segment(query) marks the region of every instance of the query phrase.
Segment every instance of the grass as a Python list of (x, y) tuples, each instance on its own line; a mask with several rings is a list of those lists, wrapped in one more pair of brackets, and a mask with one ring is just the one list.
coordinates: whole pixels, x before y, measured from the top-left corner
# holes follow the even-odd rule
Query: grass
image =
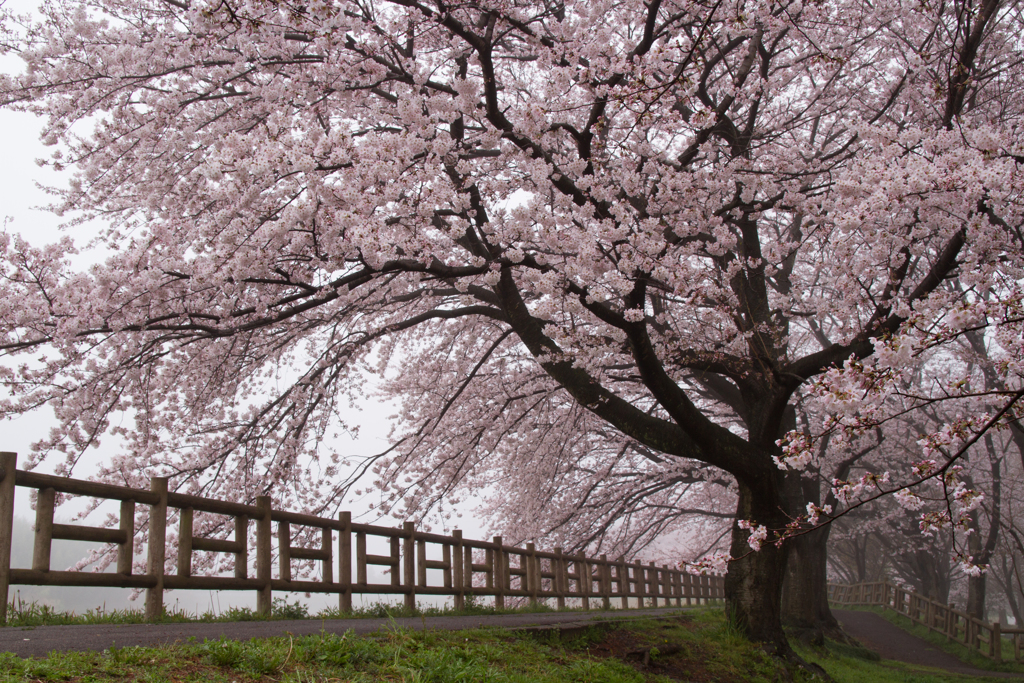
[(958, 642), (948, 640), (946, 636), (935, 632), (931, 632), (924, 626), (913, 622), (907, 617), (892, 610), (884, 610), (878, 607), (858, 606), (844, 606), (843, 609), (854, 609), (873, 612), (881, 616), (895, 625), (953, 655), (970, 665), (983, 670), (1024, 674), (1024, 665), (1014, 662), (1014, 655), (1012, 641), (1003, 638), (1002, 647), (1002, 662), (998, 663), (970, 649)]
[[(114, 648), (94, 653), (52, 653), (45, 658), (24, 660), (7, 653), (0, 654), (0, 683), (37, 681), (108, 682), (135, 681), (158, 683), (203, 681), (242, 683), (438, 682), (551, 683), (667, 683), (671, 681), (766, 683), (787, 680), (808, 683), (816, 678), (806, 671), (786, 669), (746, 639), (726, 622), (722, 609), (703, 607), (669, 619), (630, 620), (614, 628), (594, 628), (569, 641), (550, 635), (531, 635), (494, 629), (453, 632), (439, 631), (408, 631), (391, 624), (368, 636), (322, 632), (315, 636), (260, 639), (192, 641), (171, 646)], [(806, 660), (821, 665), (837, 683), (959, 683), (982, 680), (883, 660), (861, 648), (829, 642), (824, 648), (799, 647), (797, 651)], [(294, 606), (282, 601), (276, 604), (280, 615), (294, 616)]]
[(795, 649), (806, 660), (823, 667), (837, 683), (976, 683), (987, 680), (1003, 680), (953, 674), (936, 669), (911, 665), (889, 660), (879, 660), (876, 654), (860, 648), (829, 641), (824, 648), (808, 648), (797, 645)]
[[(496, 629), (455, 632), (435, 631), (409, 631), (391, 626), (368, 636), (326, 633), (315, 636), (260, 639), (244, 641), (215, 640), (152, 648), (134, 647), (91, 653), (55, 653), (43, 659), (23, 659), (0, 653), (0, 683), (59, 680), (74, 681), (176, 681), (325, 683), (338, 681), (365, 682), (389, 681), (446, 683), (464, 681), (504, 683), (661, 683), (679, 680), (767, 683), (780, 679), (781, 667), (727, 627), (719, 610), (705, 610), (685, 620), (632, 622), (616, 630), (592, 630), (565, 643), (560, 638), (510, 633)], [(670, 674), (683, 670), (689, 673), (685, 680)]]
[[(347, 613), (332, 607), (312, 614), (307, 606), (298, 601), (290, 603), (280, 597), (273, 600), (271, 615), (266, 617), (249, 608), (231, 608), (222, 612), (191, 613), (174, 607), (167, 608), (159, 621), (163, 623), (201, 623), (303, 619), (397, 618), (408, 617), (461, 616), (551, 612), (555, 610), (543, 604), (501, 609), (467, 600), (465, 608), (458, 610), (449, 607), (419, 606), (412, 610), (405, 606), (378, 602), (369, 606), (359, 607)], [(8, 616), (6, 626), (19, 627), (50, 625), (135, 624), (147, 623), (143, 609), (108, 610), (101, 608), (80, 613), (55, 610), (46, 604), (22, 601), (19, 596), (8, 605)], [(575, 608), (560, 611), (582, 611)]]

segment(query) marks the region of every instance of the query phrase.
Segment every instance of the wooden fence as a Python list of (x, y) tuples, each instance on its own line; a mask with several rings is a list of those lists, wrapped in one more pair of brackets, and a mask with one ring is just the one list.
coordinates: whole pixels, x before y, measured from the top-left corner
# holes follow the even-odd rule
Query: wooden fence
[(1012, 640), (1015, 661), (1022, 661), (1022, 646), (1024, 642), (1024, 629), (1019, 628), (1011, 629), (1003, 628), (999, 622), (985, 622), (945, 604), (899, 587), (887, 582), (871, 582), (850, 585), (830, 584), (828, 588), (829, 601), (840, 605), (859, 605), (880, 606), (908, 617), (914, 623), (924, 625), (929, 631), (943, 634), (950, 640), (959, 642), (974, 651), (995, 661), (1002, 661), (1002, 644), (1004, 637)]
[[(585, 610), (596, 604), (609, 609), (615, 600), (627, 609), (631, 597), (641, 606), (705, 603), (725, 596), (722, 577), (696, 576), (666, 566), (567, 554), (558, 548), (545, 552), (528, 543), (525, 548), (505, 545), (499, 535), (488, 542), (462, 538), (461, 531), (455, 530), (450, 536), (418, 531), (411, 521), (396, 529), (352, 522), (350, 512), (342, 512), (334, 519), (273, 509), (269, 496), (258, 497), (253, 505), (169, 492), (167, 478), (152, 478), (149, 491), (17, 470), (15, 453), (0, 453), (0, 626), (6, 621), (8, 589), (11, 584), (116, 587), (146, 589), (145, 611), (148, 619), (158, 619), (163, 611), (163, 592), (172, 589), (256, 591), (258, 613), (269, 615), (274, 591), (338, 594), (340, 611), (350, 613), (354, 594), (403, 594), (406, 607), (415, 608), (417, 595), (453, 596), (455, 609), (463, 608), (467, 596), (491, 596), (496, 607), (503, 608), (507, 597), (527, 597), (531, 603), (553, 599), (561, 609), (568, 599), (578, 599)], [(54, 538), (117, 544), (116, 572), (53, 571), (50, 566), (50, 548)], [(120, 501), (119, 528), (104, 528), (54, 523), (54, 502), (57, 493)], [(15, 487), (36, 489), (37, 497), (33, 560), (31, 569), (10, 568)], [(234, 576), (193, 576), (193, 554), (198, 551), (234, 554)], [(205, 538), (193, 534), (193, 518), (196, 511), (233, 518), (233, 538)], [(146, 574), (133, 574), (136, 505), (149, 505)], [(179, 520), (176, 573), (166, 572), (168, 510), (177, 508)], [(292, 560), (311, 560), (321, 562), (320, 580), (299, 580), (292, 577)], [(293, 547), (292, 526), (320, 531), (319, 547)], [(389, 584), (368, 583), (368, 568), (372, 566), (386, 567), (391, 575)], [(249, 522), (255, 523), (255, 578), (249, 577)], [(367, 553), (367, 538), (385, 538), (389, 554), (379, 555)], [(271, 575), (276, 545), (277, 577)], [(337, 554), (332, 539), (337, 533)]]

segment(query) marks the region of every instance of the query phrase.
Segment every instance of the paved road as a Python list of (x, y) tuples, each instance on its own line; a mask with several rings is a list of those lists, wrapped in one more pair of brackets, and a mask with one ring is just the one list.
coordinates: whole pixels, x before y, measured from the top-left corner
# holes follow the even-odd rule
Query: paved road
[(995, 678), (1024, 679), (1024, 675), (980, 670), (969, 665), (924, 640), (912, 635), (878, 615), (870, 612), (841, 610), (832, 610), (845, 632), (857, 640), (867, 648), (877, 653), (884, 659), (894, 660), (916, 665), (940, 668), (952, 673)]
[(385, 619), (293, 620), (256, 622), (59, 626), (17, 627), (0, 628), (0, 651), (12, 652), (21, 657), (42, 657), (53, 651), (99, 651), (110, 647), (151, 646), (186, 641), (190, 638), (215, 640), (221, 637), (240, 640), (289, 635), (314, 635), (323, 632), (340, 634), (350, 630), (359, 633), (372, 633), (393, 624), (413, 630), (432, 629), (453, 630), (489, 627), (517, 628), (558, 624), (564, 627), (608, 618), (661, 616), (679, 613), (678, 607), (641, 610), (615, 610), (610, 612), (572, 613), (550, 613)]

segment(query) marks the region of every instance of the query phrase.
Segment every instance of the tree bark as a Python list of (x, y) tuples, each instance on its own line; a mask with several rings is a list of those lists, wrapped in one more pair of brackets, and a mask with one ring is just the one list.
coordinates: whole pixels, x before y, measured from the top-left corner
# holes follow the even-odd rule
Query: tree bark
[[(970, 512), (969, 525), (972, 532), (968, 537), (968, 547), (973, 562), (982, 565), (988, 565), (994, 555), (999, 537), (999, 529), (1001, 522), (1001, 460), (990, 431), (984, 437), (991, 475), (991, 490), (988, 509), (988, 530), (983, 542), (981, 535), (981, 516), (978, 509)], [(968, 577), (967, 613), (978, 619), (986, 620), (987, 573)], [(969, 478), (965, 478), (969, 486), (974, 487), (973, 481)]]
[[(844, 638), (841, 628), (829, 609), (827, 597), (827, 575), (828, 541), (832, 525), (824, 525), (785, 541), (789, 547), (782, 596), (782, 621), (784, 626), (811, 630), (817, 633), (812, 640), (818, 640), (818, 633), (839, 639)], [(820, 486), (816, 480), (804, 476), (799, 472), (790, 472), (785, 477), (786, 493), (790, 512), (798, 512), (810, 501), (820, 506)]]
[(986, 606), (987, 578), (985, 574), (968, 577), (968, 595), (966, 612), (970, 615), (981, 620), (986, 620)]
[[(751, 533), (734, 523), (732, 529), (731, 554), (734, 559), (730, 564), (725, 581), (726, 611), (729, 621), (752, 641), (763, 644), (769, 654), (790, 660), (796, 657), (786, 638), (781, 622), (781, 598), (788, 548), (784, 543), (780, 548), (770, 542), (763, 543), (760, 550), (755, 552), (747, 543)], [(782, 512), (781, 477), (767, 476), (753, 486), (740, 480), (736, 519), (749, 521), (773, 529), (784, 528), (786, 517)]]
[(831, 525), (826, 525), (785, 542), (789, 546), (782, 596), (782, 621), (784, 626), (817, 631), (834, 639), (841, 636), (841, 628), (829, 609), (827, 593), (827, 546)]

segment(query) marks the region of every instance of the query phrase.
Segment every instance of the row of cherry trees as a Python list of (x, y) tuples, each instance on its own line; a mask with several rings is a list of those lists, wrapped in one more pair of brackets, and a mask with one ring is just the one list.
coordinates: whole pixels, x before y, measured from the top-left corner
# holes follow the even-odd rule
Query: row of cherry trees
[[(65, 470), (106, 433), (122, 437), (126, 453), (107, 462), (101, 477), (137, 486), (150, 474), (169, 474), (178, 489), (247, 500), (272, 488), (282, 504), (321, 513), (339, 504), (357, 480), (379, 493), (383, 509), (407, 516), (450, 511), (465, 491), (490, 493), (487, 511), (507, 527), (627, 550), (668, 532), (689, 509), (730, 516), (727, 613), (750, 637), (789, 657), (781, 622), (787, 553), (820, 559), (790, 564), (824, 580), (821, 531), (774, 543), (867, 496), (897, 494), (912, 506), (915, 480), (939, 480), (952, 527), (971, 514), (972, 489), (956, 463), (977, 434), (1013, 420), (1020, 389), (1020, 274), (1022, 249), (1021, 7), (1005, 0), (958, 0), (944, 3), (655, 0), (643, 2), (484, 0), (449, 5), (442, 0), (91, 0), (74, 4), (53, 0), (33, 19), (4, 15), (0, 45), (26, 60), (22, 76), (0, 78), (0, 103), (42, 115), (54, 165), (74, 170), (56, 208), (103, 221), (104, 229), (47, 246), (4, 234), (0, 292), (5, 416), (50, 406), (60, 424), (36, 451), (66, 454)], [(882, 469), (847, 480), (875, 430), (887, 429), (899, 401), (961, 400), (978, 410), (938, 421)], [(331, 444), (370, 373), (382, 379), (380, 393), (399, 406), (389, 450), (348, 464)], [(992, 349), (991, 364), (1004, 388), (971, 396), (972, 372), (956, 354), (971, 333)], [(922, 384), (909, 375), (945, 359), (950, 371)], [(77, 269), (71, 258), (83, 248), (103, 261)], [(820, 466), (828, 487), (801, 473)]]

